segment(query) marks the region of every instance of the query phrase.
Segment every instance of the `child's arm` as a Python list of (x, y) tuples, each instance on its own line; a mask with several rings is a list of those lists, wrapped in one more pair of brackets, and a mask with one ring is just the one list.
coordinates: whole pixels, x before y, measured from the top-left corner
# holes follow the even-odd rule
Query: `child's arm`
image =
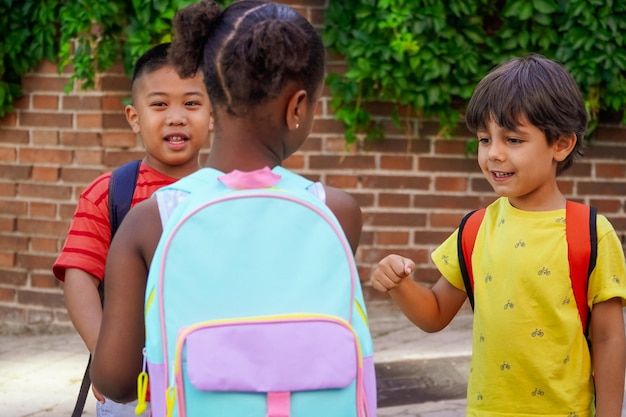
[(624, 384), (626, 360), (624, 355), (626, 354), (624, 325), (622, 309), (622, 299), (614, 298), (594, 305), (591, 317), (592, 355), (596, 393), (596, 417), (620, 417), (621, 413), (624, 394)]
[[(100, 282), (96, 277), (85, 271), (75, 268), (68, 268), (65, 273), (65, 278), (63, 288), (66, 307), (71, 320), (90, 353), (94, 352), (102, 317), (102, 310), (100, 296), (98, 290)], [(95, 389), (93, 389), (94, 395), (98, 401), (103, 402), (105, 398)]]
[(388, 292), (409, 320), (426, 332), (436, 332), (446, 327), (459, 310), (466, 298), (466, 293), (452, 286), (443, 276), (431, 289), (417, 283), (411, 279), (406, 279), (412, 272), (415, 265), (412, 260), (396, 255), (389, 255), (381, 261), (374, 271), (371, 280), (373, 287), (382, 292)]
[(92, 275), (82, 270), (75, 268), (68, 268), (65, 273), (65, 278), (63, 288), (66, 307), (71, 320), (73, 324), (89, 351), (93, 352), (97, 340), (102, 314), (102, 308), (98, 288), (100, 281)]
[(362, 215), (359, 204), (353, 196), (342, 190), (336, 188), (325, 186), (326, 198), (326, 204), (335, 215), (340, 223), (348, 241), (350, 243), (353, 253), (356, 253), (360, 238), (362, 227)]
[(144, 346), (144, 297), (148, 270), (154, 250), (161, 234), (160, 219), (155, 199), (149, 199), (137, 205), (128, 213), (114, 237), (107, 258), (106, 268), (107, 274), (105, 282), (105, 304), (100, 332), (92, 360), (91, 375), (93, 384), (101, 393), (117, 402), (131, 401), (137, 398), (137, 378), (142, 368), (142, 350)]

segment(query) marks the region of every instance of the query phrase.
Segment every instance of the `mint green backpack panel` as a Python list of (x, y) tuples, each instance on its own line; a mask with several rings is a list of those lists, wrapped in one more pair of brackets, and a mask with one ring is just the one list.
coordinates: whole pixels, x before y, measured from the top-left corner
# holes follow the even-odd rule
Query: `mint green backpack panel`
[(361, 288), (354, 259), (342, 230), (331, 211), (306, 189), (312, 182), (279, 167), (272, 171), (282, 177), (274, 186), (256, 189), (231, 189), (216, 179), (223, 174), (206, 168), (168, 187), (188, 192), (188, 196), (172, 212), (154, 256), (149, 275), (146, 294), (146, 355), (149, 368), (153, 416), (166, 416), (169, 402), (171, 416), (279, 416), (287, 412), (293, 417), (334, 416), (375, 416), (376, 407), (372, 344)]

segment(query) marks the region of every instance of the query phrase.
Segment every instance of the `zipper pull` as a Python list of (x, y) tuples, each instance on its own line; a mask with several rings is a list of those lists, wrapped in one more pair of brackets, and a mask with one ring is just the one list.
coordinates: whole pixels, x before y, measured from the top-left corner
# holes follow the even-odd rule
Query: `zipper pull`
[(145, 346), (142, 350), (143, 359), (142, 372), (138, 375), (137, 382), (137, 392), (138, 400), (137, 404), (135, 408), (135, 414), (140, 415), (145, 412), (147, 408), (147, 404), (146, 400), (147, 396), (148, 384), (147, 361), (146, 356), (146, 349)]
[(174, 386), (171, 386), (167, 388), (166, 393), (166, 401), (167, 413), (167, 417), (172, 417), (173, 413), (174, 406), (176, 401), (176, 390)]
[(176, 378), (175, 371), (176, 369), (175, 360), (173, 360), (170, 367), (171, 370), (170, 375), (170, 379), (168, 387), (165, 394), (166, 396), (166, 412), (167, 417), (172, 417), (174, 408), (176, 401)]

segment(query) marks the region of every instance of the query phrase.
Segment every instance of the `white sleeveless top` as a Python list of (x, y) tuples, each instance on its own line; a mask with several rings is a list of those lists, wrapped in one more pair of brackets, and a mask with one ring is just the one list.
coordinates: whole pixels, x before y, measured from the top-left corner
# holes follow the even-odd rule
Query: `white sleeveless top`
[[(181, 202), (186, 198), (189, 193), (181, 190), (172, 189), (170, 190), (165, 190), (155, 194), (159, 210), (162, 227), (164, 227), (173, 211), (178, 205)], [(326, 195), (324, 187), (320, 182), (315, 182), (306, 189), (313, 194), (317, 198), (324, 203), (326, 202)]]

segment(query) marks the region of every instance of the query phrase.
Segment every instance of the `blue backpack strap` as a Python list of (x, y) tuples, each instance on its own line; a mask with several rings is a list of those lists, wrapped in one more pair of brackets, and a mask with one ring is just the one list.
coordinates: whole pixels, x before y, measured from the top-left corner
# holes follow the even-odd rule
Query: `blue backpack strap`
[[(108, 191), (108, 206), (112, 240), (121, 222), (131, 207), (133, 194), (136, 186), (141, 160), (135, 160), (115, 169), (111, 173)], [(71, 417), (79, 417), (83, 414), (84, 407), (91, 383), (89, 372), (90, 372), (91, 355), (90, 355), (81, 384), (75, 405)], [(101, 303), (104, 303), (104, 288), (102, 279), (98, 287)]]
[(141, 160), (135, 160), (119, 167), (113, 171), (110, 178), (108, 194), (110, 223), (111, 229), (111, 239), (112, 239), (123, 219), (130, 209), (141, 163)]

